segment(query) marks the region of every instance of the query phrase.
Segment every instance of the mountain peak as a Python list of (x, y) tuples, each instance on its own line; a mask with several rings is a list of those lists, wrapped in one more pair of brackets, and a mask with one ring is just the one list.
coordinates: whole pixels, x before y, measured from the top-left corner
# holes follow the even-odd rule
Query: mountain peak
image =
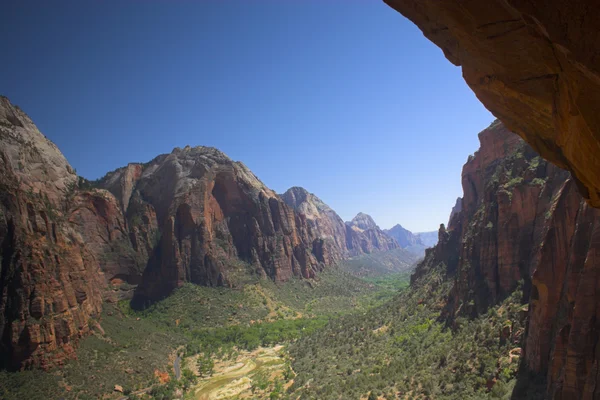
[(363, 212), (359, 212), (348, 224), (352, 226), (361, 229), (359, 230), (378, 229), (377, 225), (371, 216)]
[(306, 215), (309, 218), (316, 218), (320, 212), (329, 212), (333, 210), (318, 197), (312, 193), (308, 192), (305, 188), (297, 186), (293, 186), (284, 193), (280, 195), (284, 202), (295, 210)]

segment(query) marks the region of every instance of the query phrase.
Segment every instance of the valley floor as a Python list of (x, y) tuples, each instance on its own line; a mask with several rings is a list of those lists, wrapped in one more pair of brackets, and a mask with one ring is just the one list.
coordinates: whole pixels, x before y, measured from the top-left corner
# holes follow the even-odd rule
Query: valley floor
[[(200, 380), (197, 385), (191, 388), (187, 398), (199, 400), (228, 399), (246, 399), (262, 397), (268, 398), (271, 393), (277, 393), (290, 386), (293, 382), (286, 373), (285, 366), (289, 369), (289, 365), (286, 361), (286, 353), (282, 344), (271, 347), (261, 347), (251, 352), (247, 351), (242, 352), (233, 360), (221, 360), (216, 363), (213, 374), (209, 377)], [(197, 357), (191, 357), (188, 364), (192, 370)]]
[[(105, 305), (102, 315), (90, 324), (93, 334), (81, 341), (76, 359), (46, 373), (41, 371), (0, 372), (0, 399), (40, 399), (69, 398), (77, 399), (153, 397), (159, 399), (185, 396), (189, 398), (230, 398), (223, 393), (237, 393), (243, 398), (267, 398), (274, 392), (284, 394), (283, 380), (275, 376), (291, 364), (282, 345), (313, 333), (341, 315), (365, 311), (382, 304), (408, 283), (408, 273), (384, 277), (358, 278), (339, 269), (323, 272), (313, 281), (295, 280), (280, 285), (268, 280), (249, 281), (241, 289), (199, 287), (189, 283), (164, 300), (141, 312), (132, 310), (127, 302)], [(194, 363), (199, 354), (209, 354), (215, 363), (213, 375), (198, 379)], [(178, 381), (173, 367), (179, 355), (183, 357), (181, 362)]]
[(77, 359), (48, 373), (34, 371), (0, 372), (0, 398), (5, 399), (165, 399), (182, 398), (189, 400), (248, 399), (340, 400), (372, 399), (509, 399), (516, 380), (526, 308), (521, 302), (522, 293), (518, 289), (502, 303), (476, 319), (458, 318), (450, 327), (441, 319), (445, 299), (452, 282), (444, 275), (445, 267), (441, 265), (432, 269), (408, 289), (408, 272), (359, 278), (340, 269), (323, 272), (315, 281), (293, 280), (282, 285), (265, 279), (248, 282), (240, 289), (210, 288), (186, 285), (164, 300), (141, 312), (132, 310), (127, 303), (105, 305), (103, 315), (91, 324), (94, 334), (81, 342)]

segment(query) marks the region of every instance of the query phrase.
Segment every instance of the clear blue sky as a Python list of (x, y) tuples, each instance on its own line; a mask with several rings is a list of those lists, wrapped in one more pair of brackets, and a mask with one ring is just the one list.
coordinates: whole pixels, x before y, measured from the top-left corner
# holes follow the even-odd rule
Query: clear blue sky
[(179, 145), (212, 145), (248, 165), (265, 184), (279, 192), (297, 184), (318, 195), (347, 220), (360, 211), (371, 214), (383, 229), (398, 223), (414, 231), (434, 230), (446, 220), (457, 196), (462, 194), (460, 174), (463, 163), (478, 147), (477, 133), (494, 120), (462, 80), (460, 69), (447, 62), (440, 50), (423, 37), (417, 27), (379, 0), (230, 0), (30, 1), (4, 2), (0, 16), (2, 51), (0, 91), (29, 114), (43, 133), (56, 143), (80, 175), (93, 180), (129, 162), (146, 161)]

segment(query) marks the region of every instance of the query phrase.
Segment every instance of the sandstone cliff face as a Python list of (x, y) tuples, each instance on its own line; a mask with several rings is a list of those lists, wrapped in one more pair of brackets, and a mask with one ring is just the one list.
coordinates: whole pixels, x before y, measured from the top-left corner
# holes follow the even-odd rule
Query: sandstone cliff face
[(299, 214), (306, 222), (311, 236), (329, 243), (330, 255), (336, 262), (355, 253), (350, 251), (347, 247), (346, 231), (346, 227), (342, 219), (338, 216), (336, 212), (315, 195), (300, 187), (292, 187), (280, 196), (285, 203)]
[(582, 194), (593, 207), (600, 207), (600, 65), (600, 34), (597, 27), (600, 22), (600, 3), (592, 0), (575, 1), (553, 0), (496, 0), (483, 2), (458, 0), (383, 0), (416, 24), (428, 38), (441, 48), (450, 62), (462, 68), (464, 79), (487, 108), (505, 123), (508, 128), (523, 137), (542, 157), (570, 171)]
[(375, 222), (370, 215), (360, 212), (351, 221), (346, 222), (348, 247), (359, 253), (370, 253), (376, 250), (386, 251), (400, 247), (395, 239), (386, 234)]
[(384, 251), (399, 248), (395, 240), (383, 232), (367, 214), (360, 213), (352, 222), (346, 223), (327, 205), (323, 201), (313, 194), (300, 187), (291, 187), (281, 197), (284, 201), (305, 219), (312, 235), (331, 244), (330, 251), (331, 256), (337, 260), (371, 253), (375, 251)]
[(237, 285), (238, 274), (254, 273), (280, 281), (288, 280), (292, 276), (311, 277), (326, 265), (334, 264), (345, 255), (340, 250), (338, 232), (324, 227), (319, 231), (316, 226), (307, 223), (307, 214), (298, 214), (276, 194), (268, 188), (242, 163), (234, 162), (221, 152), (213, 148), (189, 146), (158, 157), (146, 165), (131, 165), (108, 174), (99, 184), (114, 194), (119, 200), (127, 218), (131, 240), (137, 253), (148, 256), (148, 263), (137, 291), (134, 304), (142, 306), (149, 301), (166, 295), (186, 281), (204, 285)]
[[(92, 193), (78, 190), (78, 178), (56, 146), (41, 134), (26, 114), (2, 97), (0, 101), (0, 289), (0, 353), (7, 368), (38, 365), (43, 367), (62, 362), (65, 358), (73, 356), (73, 347), (79, 338), (89, 332), (88, 321), (100, 311), (103, 299), (107, 297), (107, 278), (128, 269), (120, 261), (106, 262), (101, 260), (111, 242), (125, 234), (124, 220), (113, 196), (108, 193)], [(107, 276), (103, 273), (101, 266), (106, 267)]]
[[(598, 343), (598, 315), (596, 291), (600, 266), (595, 257), (600, 248), (598, 237), (600, 212), (587, 205), (567, 172), (545, 162), (527, 145), (498, 122), (480, 134), (481, 148), (463, 167), (463, 191), (462, 210), (452, 216), (448, 229), (440, 227), (438, 245), (428, 251), (424, 262), (419, 265), (413, 279), (418, 279), (432, 266), (444, 263), (454, 282), (443, 315), (450, 323), (459, 315), (473, 316), (498, 303), (523, 280), (526, 295), (530, 300), (527, 333), (524, 340), (523, 371), (529, 371), (547, 378), (549, 397), (559, 399), (584, 398), (600, 398), (595, 386), (598, 358), (594, 350)], [(528, 377), (524, 376), (515, 394), (517, 398), (528, 382)]]

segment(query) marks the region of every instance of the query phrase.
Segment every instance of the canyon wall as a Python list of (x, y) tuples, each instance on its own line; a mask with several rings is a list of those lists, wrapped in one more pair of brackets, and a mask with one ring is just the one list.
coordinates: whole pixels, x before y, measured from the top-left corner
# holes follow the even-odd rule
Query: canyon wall
[(453, 213), (449, 226), (440, 228), (438, 245), (427, 252), (425, 261), (418, 266), (411, 280), (416, 281), (433, 266), (445, 263), (449, 278), (454, 282), (442, 315), (451, 325), (458, 316), (473, 317), (486, 311), (488, 307), (498, 303), (520, 284), (524, 286), (525, 300), (529, 299), (528, 321), (523, 343), (522, 371), (514, 399), (526, 392), (532, 376), (542, 377), (547, 383), (548, 396), (555, 399), (600, 398), (596, 386), (598, 357), (595, 352), (600, 332), (598, 298), (600, 265), (597, 256), (600, 246), (600, 210), (593, 209), (583, 199), (569, 173), (541, 159), (529, 146), (500, 123), (496, 122), (479, 134), (481, 145), (479, 151), (469, 158), (463, 169), (462, 182), (464, 194), (460, 211)]
[[(331, 249), (337, 259), (359, 256), (363, 254), (369, 254), (375, 251), (386, 251), (399, 248), (398, 242), (381, 230), (367, 214), (360, 213), (353, 221), (345, 223), (337, 213), (315, 195), (300, 187), (292, 187), (280, 196), (284, 201), (306, 220), (311, 233), (315, 236), (331, 243)], [(357, 221), (362, 218), (367, 222), (359, 227)]]
[[(108, 279), (115, 275), (139, 275), (138, 267), (127, 237), (125, 221), (115, 199), (109, 192), (100, 190), (92, 192), (79, 189), (79, 179), (57, 147), (40, 133), (28, 116), (4, 97), (0, 97), (0, 335), (0, 357), (5, 367), (12, 368), (33, 365), (47, 366), (60, 363), (74, 355), (74, 347), (79, 339), (89, 332), (91, 320), (100, 312), (103, 301), (115, 298), (114, 292), (107, 290)], [(125, 246), (114, 251), (113, 246), (121, 240)]]

